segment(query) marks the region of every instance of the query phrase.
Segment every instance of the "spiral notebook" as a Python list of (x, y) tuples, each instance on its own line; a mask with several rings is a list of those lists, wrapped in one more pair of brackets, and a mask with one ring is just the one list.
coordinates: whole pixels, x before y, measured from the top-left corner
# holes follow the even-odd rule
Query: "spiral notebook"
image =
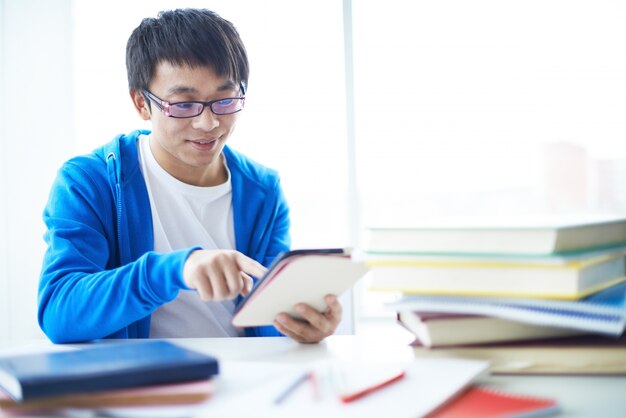
[(561, 411), (557, 401), (553, 399), (536, 397), (510, 393), (479, 386), (473, 386), (459, 396), (427, 416), (427, 418), (487, 418), (520, 417), (528, 418), (533, 417), (543, 417), (556, 415)]
[(615, 336), (622, 335), (626, 326), (626, 282), (622, 282), (579, 301), (566, 301), (542, 299), (520, 298), (510, 298), (459, 296), (405, 295), (397, 301), (386, 304), (387, 309), (398, 311), (411, 310), (415, 311), (486, 315), (528, 323), (574, 329)]

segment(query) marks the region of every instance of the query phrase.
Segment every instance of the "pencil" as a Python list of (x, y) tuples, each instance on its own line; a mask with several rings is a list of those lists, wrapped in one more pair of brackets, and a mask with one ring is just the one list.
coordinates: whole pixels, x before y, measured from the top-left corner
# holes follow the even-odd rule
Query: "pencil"
[(310, 372), (306, 372), (300, 376), (288, 386), (285, 389), (274, 401), (275, 404), (280, 404), (285, 400), (301, 385), (310, 379)]

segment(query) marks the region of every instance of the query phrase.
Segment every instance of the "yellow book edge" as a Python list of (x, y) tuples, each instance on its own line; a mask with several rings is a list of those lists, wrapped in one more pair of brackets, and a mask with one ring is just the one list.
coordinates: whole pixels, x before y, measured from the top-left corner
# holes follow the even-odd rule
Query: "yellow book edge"
[(498, 292), (482, 291), (438, 289), (430, 289), (426, 290), (414, 289), (409, 289), (397, 287), (395, 288), (372, 285), (367, 290), (379, 292), (401, 292), (405, 294), (435, 295), (458, 296), (475, 296), (498, 297), (510, 297), (565, 300), (572, 301), (581, 299), (617, 284), (626, 281), (626, 276), (622, 276), (604, 283), (591, 287), (583, 291), (573, 294), (563, 294), (527, 292)]
[(466, 260), (443, 260), (441, 261), (433, 260), (384, 259), (374, 260), (366, 260), (365, 263), (367, 267), (416, 267), (439, 268), (443, 267), (448, 268), (508, 268), (531, 269), (553, 269), (557, 270), (566, 269), (582, 269), (604, 262), (619, 258), (624, 257), (623, 253), (618, 254), (613, 254), (590, 258), (585, 260), (576, 260), (565, 262), (562, 264), (556, 264), (548, 262), (543, 262), (531, 261), (527, 262), (515, 261), (500, 261), (482, 260), (478, 261)]

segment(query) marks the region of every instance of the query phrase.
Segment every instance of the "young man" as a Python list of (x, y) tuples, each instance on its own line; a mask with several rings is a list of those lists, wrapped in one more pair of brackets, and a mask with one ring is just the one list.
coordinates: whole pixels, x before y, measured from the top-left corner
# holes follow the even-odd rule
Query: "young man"
[(39, 287), (39, 324), (52, 341), (60, 343), (104, 338), (203, 337), (286, 335), (300, 342), (316, 343), (334, 332), (343, 313), (336, 297), (328, 295), (328, 310), (321, 313), (302, 303), (295, 307), (305, 320), (297, 320), (282, 312), (271, 326), (238, 330), (231, 325), (232, 314), (241, 297), (251, 289), (252, 277), (263, 276), (266, 267), (279, 253), (289, 249), (289, 213), (276, 172), (262, 166), (225, 145), (233, 131), (244, 104), (248, 77), (248, 56), (234, 25), (208, 10), (186, 9), (159, 13), (157, 18), (145, 18), (128, 39), (126, 56), (130, 95), (139, 115), (152, 123), (152, 131), (136, 131), (119, 137), (90, 154), (71, 159), (60, 169), (44, 213), (47, 246)]

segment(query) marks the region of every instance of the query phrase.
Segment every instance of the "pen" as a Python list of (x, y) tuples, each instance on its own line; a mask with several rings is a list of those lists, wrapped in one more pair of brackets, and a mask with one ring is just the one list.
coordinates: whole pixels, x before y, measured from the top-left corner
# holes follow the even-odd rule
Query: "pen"
[(340, 398), (343, 403), (348, 403), (354, 401), (383, 388), (387, 387), (387, 386), (404, 378), (406, 374), (405, 371), (402, 371), (397, 374), (372, 386), (367, 387), (359, 391), (344, 394), (340, 394)]
[(320, 400), (320, 392), (318, 378), (315, 372), (310, 372), (308, 377), (312, 387), (313, 398), (317, 401)]
[(274, 401), (275, 404), (280, 404), (292, 394), (298, 387), (311, 378), (311, 372), (306, 372), (300, 376), (288, 386), (285, 389)]

